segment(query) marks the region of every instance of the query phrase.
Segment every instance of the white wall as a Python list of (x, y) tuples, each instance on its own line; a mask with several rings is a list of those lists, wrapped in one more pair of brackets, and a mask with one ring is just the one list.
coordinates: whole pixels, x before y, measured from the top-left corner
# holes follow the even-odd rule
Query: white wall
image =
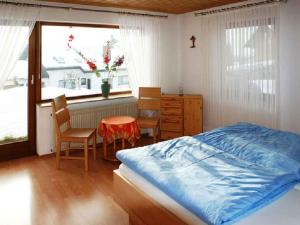
[[(200, 81), (199, 72), (201, 68), (199, 63), (200, 53), (199, 48), (197, 48), (198, 43), (202, 41), (199, 34), (199, 28), (197, 20), (200, 18), (194, 16), (194, 13), (188, 13), (183, 15), (182, 15), (180, 20), (181, 22), (181, 53), (182, 53), (180, 62), (182, 62), (181, 71), (182, 77), (183, 89), (184, 93), (189, 94), (201, 94), (200, 85)], [(190, 39), (193, 34), (196, 38), (195, 42), (196, 48), (190, 48), (192, 41), (191, 43)]]
[(282, 5), (280, 16), (281, 21), (280, 34), (280, 105), (280, 127), (285, 130), (293, 131), (295, 132), (300, 133), (300, 12), (300, 0), (289, 0), (287, 4)]
[[(300, 133), (300, 53), (300, 0), (289, 0), (286, 4), (282, 4), (280, 11), (280, 41), (279, 45), (280, 65), (280, 92), (279, 123), (280, 129)], [(189, 47), (191, 43), (189, 39), (193, 34), (197, 38), (196, 45), (201, 42), (201, 38), (199, 35), (198, 17), (195, 17), (193, 13), (188, 13), (181, 16), (180, 20), (182, 29), (181, 30), (182, 40), (181, 44), (182, 58), (182, 66), (181, 70), (185, 93), (197, 93), (201, 94), (200, 85), (200, 75), (198, 71), (200, 71), (199, 59), (200, 55), (199, 48), (190, 49)]]

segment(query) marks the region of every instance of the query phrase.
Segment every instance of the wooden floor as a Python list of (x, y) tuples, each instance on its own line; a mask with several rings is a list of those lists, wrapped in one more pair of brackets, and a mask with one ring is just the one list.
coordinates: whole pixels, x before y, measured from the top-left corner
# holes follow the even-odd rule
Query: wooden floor
[[(95, 162), (90, 155), (90, 171), (85, 173), (83, 161), (65, 160), (61, 162), (61, 170), (55, 170), (55, 160), (54, 156), (46, 157), (32, 157), (9, 161), (0, 163), (0, 224), (3, 225), (128, 225), (128, 215), (113, 201), (113, 170), (117, 168), (120, 164), (102, 160), (101, 155), (98, 150), (97, 160)], [(143, 138), (138, 145), (143, 145), (152, 143), (150, 138)]]

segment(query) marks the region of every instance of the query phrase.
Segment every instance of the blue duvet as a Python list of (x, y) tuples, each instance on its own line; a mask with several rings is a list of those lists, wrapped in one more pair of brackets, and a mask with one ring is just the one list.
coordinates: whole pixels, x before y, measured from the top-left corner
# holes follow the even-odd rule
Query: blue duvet
[(287, 172), (294, 171), (300, 178), (300, 136), (289, 132), (279, 131), (256, 125), (247, 123), (239, 123), (233, 125), (220, 128), (195, 136), (196, 139), (223, 151), (234, 155), (240, 158), (264, 167), (271, 168), (279, 171), (283, 170)]
[[(128, 167), (145, 178), (187, 209), (192, 212), (208, 224), (231, 224), (237, 221), (271, 202), (285, 193), (293, 187), (299, 180), (299, 174), (296, 173), (296, 165), (288, 166), (284, 166), (270, 163), (271, 168), (257, 162), (261, 161), (248, 159), (245, 157), (239, 157), (241, 152), (238, 153), (233, 150), (228, 152), (221, 148), (207, 144), (209, 134), (205, 132), (206, 138), (198, 136), (194, 137), (184, 137), (144, 147), (128, 150), (118, 151), (117, 158)], [(273, 157), (267, 159), (275, 160)], [(291, 155), (295, 154), (292, 150)]]

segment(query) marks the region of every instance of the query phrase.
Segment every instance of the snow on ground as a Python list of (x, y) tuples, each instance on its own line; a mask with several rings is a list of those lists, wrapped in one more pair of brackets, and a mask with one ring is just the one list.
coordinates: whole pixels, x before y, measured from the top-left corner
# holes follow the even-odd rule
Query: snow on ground
[(42, 98), (45, 99), (51, 99), (57, 96), (64, 94), (68, 97), (76, 96), (87, 95), (98, 94), (99, 92), (99, 90), (89, 90), (84, 88), (78, 89), (70, 89), (55, 87), (44, 87), (46, 88), (42, 88)]
[(7, 136), (20, 137), (28, 136), (27, 135), (27, 87), (18, 87), (5, 90), (0, 90), (0, 125), (1, 123), (0, 130), (0, 140)]
[[(78, 89), (70, 89), (55, 87), (44, 87), (46, 88), (42, 88), (42, 98), (45, 99), (52, 99), (57, 96), (64, 94), (68, 97), (78, 96), (89, 95), (98, 94), (102, 91), (101, 90), (95, 89), (88, 89), (84, 88)], [(131, 90), (128, 88), (115, 88), (110, 92), (119, 92)]]

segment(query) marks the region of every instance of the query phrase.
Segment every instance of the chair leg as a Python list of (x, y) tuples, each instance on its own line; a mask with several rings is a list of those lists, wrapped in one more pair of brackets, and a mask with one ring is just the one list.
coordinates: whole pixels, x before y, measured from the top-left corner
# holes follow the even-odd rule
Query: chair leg
[(106, 137), (103, 137), (103, 151), (104, 159), (108, 158), (107, 157), (107, 146), (108, 148), (107, 143)]
[(159, 142), (161, 138), (161, 133), (159, 127), (159, 126), (155, 129), (157, 129), (157, 141)]
[(96, 159), (96, 132), (93, 137), (93, 155), (95, 161)]
[(116, 150), (116, 140), (114, 140), (113, 145), (113, 149), (115, 153)]
[(156, 143), (157, 141), (157, 129), (155, 128), (153, 128), (153, 143)]
[(88, 171), (88, 141), (86, 138), (84, 141), (84, 155), (85, 167), (85, 171)]
[(125, 140), (122, 136), (122, 149), (125, 149)]
[(59, 169), (60, 157), (61, 146), (61, 142), (59, 141), (57, 141), (56, 150), (56, 168)]
[(67, 146), (65, 152), (65, 156), (69, 156), (70, 148), (70, 143), (67, 143)]

